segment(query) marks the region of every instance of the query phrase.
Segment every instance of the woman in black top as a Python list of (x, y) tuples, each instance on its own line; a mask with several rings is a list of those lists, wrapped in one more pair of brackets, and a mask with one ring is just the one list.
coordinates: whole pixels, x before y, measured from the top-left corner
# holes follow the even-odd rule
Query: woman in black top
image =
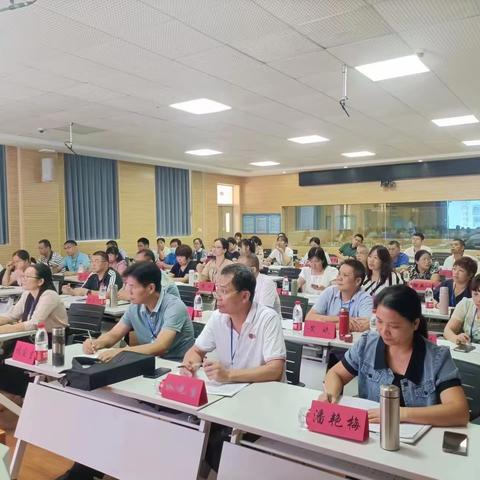
[(196, 270), (196, 264), (198, 263), (192, 260), (192, 255), (193, 253), (191, 247), (185, 244), (184, 244), (176, 248), (176, 261), (170, 271), (173, 276), (183, 282), (188, 282), (188, 274), (190, 270)]
[(447, 287), (449, 294), (449, 306), (454, 307), (464, 298), (472, 298), (470, 284), (477, 271), (478, 266), (476, 261), (469, 257), (461, 257), (460, 259), (456, 260), (453, 266), (452, 273), (453, 278), (445, 280), (438, 288), (434, 290), (434, 298), (437, 302), (439, 301), (440, 287)]

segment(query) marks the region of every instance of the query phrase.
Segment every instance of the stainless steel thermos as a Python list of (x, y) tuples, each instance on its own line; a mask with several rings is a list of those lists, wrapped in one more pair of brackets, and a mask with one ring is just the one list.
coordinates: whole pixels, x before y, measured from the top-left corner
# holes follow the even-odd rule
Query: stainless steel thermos
[(400, 424), (400, 391), (398, 387), (394, 385), (381, 385), (380, 390), (380, 443), (382, 448), (386, 450), (393, 451), (400, 449), (400, 436), (399, 432)]
[(52, 365), (55, 367), (60, 367), (64, 365), (65, 361), (65, 327), (52, 328)]

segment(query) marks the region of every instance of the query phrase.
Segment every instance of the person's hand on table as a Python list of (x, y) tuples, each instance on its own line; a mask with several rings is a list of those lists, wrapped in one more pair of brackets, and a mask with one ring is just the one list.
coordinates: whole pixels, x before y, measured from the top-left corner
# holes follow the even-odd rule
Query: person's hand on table
[(203, 365), (206, 374), (209, 380), (213, 380), (220, 383), (229, 383), (229, 371), (222, 364), (218, 362), (206, 361)]
[(456, 336), (456, 343), (459, 344), (469, 344), (470, 342), (470, 338), (468, 334), (464, 333), (461, 333)]
[(95, 341), (94, 340), (87, 339), (83, 342), (82, 346), (82, 349), (85, 354), (93, 354), (97, 352), (97, 349), (95, 345)]
[(349, 327), (351, 332), (361, 332), (367, 330), (369, 327), (369, 322), (368, 320), (364, 320), (357, 318), (351, 317), (349, 321)]
[(64, 294), (71, 295), (73, 292), (73, 290), (70, 284), (67, 284), (62, 286), (62, 293)]
[(338, 403), (340, 399), (340, 396), (338, 396), (326, 393), (327, 392), (322, 392), (319, 396), (317, 400), (320, 401), (332, 403)]
[(201, 367), (202, 363), (200, 362), (196, 363), (192, 360), (187, 360), (182, 363), (182, 365), (180, 368), (179, 373), (182, 375), (191, 377), (195, 377), (198, 370)]
[(376, 409), (369, 409), (368, 412), (368, 417), (369, 423), (380, 423), (380, 409), (378, 408), (374, 408)]
[(123, 350), (119, 348), (114, 348), (110, 349), (101, 351), (98, 355), (98, 358), (101, 362), (106, 363), (110, 361)]

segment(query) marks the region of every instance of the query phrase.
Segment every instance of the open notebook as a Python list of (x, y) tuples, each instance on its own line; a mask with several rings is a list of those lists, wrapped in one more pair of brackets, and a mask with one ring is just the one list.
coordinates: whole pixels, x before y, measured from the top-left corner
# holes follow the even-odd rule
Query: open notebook
[[(407, 423), (400, 423), (400, 439), (401, 443), (414, 444), (432, 427), (429, 425), (411, 424)], [(342, 397), (339, 403), (342, 405), (363, 409), (370, 409), (379, 408), (379, 403), (374, 401), (369, 400), (356, 397)], [(369, 424), (369, 431), (373, 433), (380, 433), (380, 424)]]
[(236, 394), (244, 388), (250, 384), (248, 383), (233, 383), (223, 384), (213, 381), (209, 380), (204, 371), (201, 367), (197, 372), (197, 378), (205, 381), (206, 391), (207, 389), (207, 394), (231, 397)]

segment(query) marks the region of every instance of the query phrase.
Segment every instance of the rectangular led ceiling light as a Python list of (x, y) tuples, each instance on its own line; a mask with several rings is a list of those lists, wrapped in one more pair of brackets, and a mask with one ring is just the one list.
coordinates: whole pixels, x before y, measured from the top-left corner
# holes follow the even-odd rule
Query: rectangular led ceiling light
[(407, 56), (401, 57), (358, 66), (354, 68), (366, 76), (373, 81), (378, 81), (411, 75), (421, 73), (428, 72), (429, 68), (421, 62), (417, 55), (411, 55)]
[(479, 123), (478, 119), (473, 115), (465, 115), (463, 116), (450, 117), (435, 119), (432, 120), (433, 123), (440, 127), (455, 126), (468, 124)]
[(201, 98), (192, 100), (179, 103), (171, 104), (170, 107), (187, 112), (198, 115), (213, 113), (219, 112), (231, 109), (231, 107), (215, 101), (205, 98)]

